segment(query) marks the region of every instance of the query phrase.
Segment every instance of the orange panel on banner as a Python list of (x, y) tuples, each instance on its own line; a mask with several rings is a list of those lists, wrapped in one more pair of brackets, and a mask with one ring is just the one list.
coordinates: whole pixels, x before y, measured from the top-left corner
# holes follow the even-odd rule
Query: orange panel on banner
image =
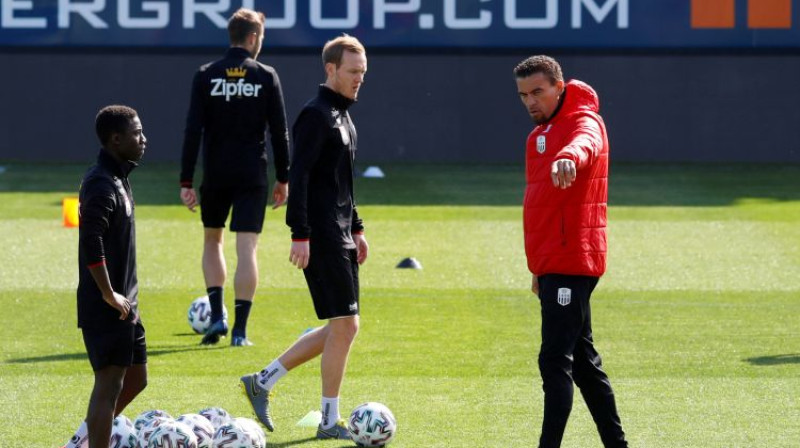
[(735, 0), (691, 0), (691, 28), (733, 28), (735, 24)]
[(748, 28), (791, 28), (791, 0), (750, 0), (748, 3)]

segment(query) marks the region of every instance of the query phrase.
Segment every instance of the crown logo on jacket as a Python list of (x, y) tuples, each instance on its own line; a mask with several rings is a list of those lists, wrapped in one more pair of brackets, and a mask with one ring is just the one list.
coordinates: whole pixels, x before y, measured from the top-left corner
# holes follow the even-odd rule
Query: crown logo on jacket
[(230, 68), (226, 69), (226, 75), (229, 77), (241, 78), (245, 77), (246, 72), (247, 70), (243, 68), (239, 67), (232, 67), (234, 68)]

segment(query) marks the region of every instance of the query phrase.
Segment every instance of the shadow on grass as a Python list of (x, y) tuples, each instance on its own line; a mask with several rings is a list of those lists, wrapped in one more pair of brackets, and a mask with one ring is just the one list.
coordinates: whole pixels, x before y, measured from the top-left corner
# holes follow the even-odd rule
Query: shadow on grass
[[(309, 438), (300, 439), (287, 442), (277, 443), (272, 443), (266, 442), (266, 448), (276, 448), (287, 447), (304, 444), (310, 442), (317, 441), (316, 437), (307, 437)], [(349, 445), (344, 445), (340, 448), (349, 448), (353, 446), (348, 444)]]
[(790, 364), (800, 364), (800, 354), (784, 354), (782, 355), (778, 355), (755, 357), (744, 359), (752, 365), (761, 366), (768, 366)]
[[(8, 364), (21, 364), (81, 360), (87, 359), (87, 355), (84, 351), (77, 353), (69, 353), (57, 354), (33, 357), (17, 358), (12, 358), (4, 362)], [(183, 347), (155, 349), (148, 349), (147, 353), (148, 357), (158, 356), (175, 353), (196, 351), (203, 350), (216, 350), (228, 348), (228, 345), (211, 347), (207, 346), (202, 346), (198, 345), (189, 347)]]
[[(702, 163), (611, 163), (609, 204), (613, 206), (726, 206), (744, 199), (769, 202), (800, 201), (800, 164), (762, 164), (730, 163), (710, 165)], [(360, 205), (454, 205), (521, 206), (525, 185), (524, 163), (499, 165), (473, 164), (381, 164), (386, 177), (382, 179), (356, 178), (356, 195)], [(0, 176), (0, 192), (73, 192), (76, 196), (83, 174), (89, 166), (70, 164), (11, 164)], [(160, 163), (145, 163), (130, 176), (137, 205), (179, 206), (177, 179), (180, 170), (178, 164)]]

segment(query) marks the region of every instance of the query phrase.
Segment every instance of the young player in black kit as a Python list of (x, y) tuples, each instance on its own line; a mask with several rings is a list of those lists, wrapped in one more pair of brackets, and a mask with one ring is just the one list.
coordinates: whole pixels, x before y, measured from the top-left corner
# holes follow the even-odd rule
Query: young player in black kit
[(358, 39), (345, 35), (328, 42), (323, 49), (323, 61), (327, 77), (316, 97), (306, 104), (292, 129), (295, 146), (290, 174), (291, 195), (289, 201), (286, 220), (292, 231), (291, 262), (303, 270), (318, 318), (327, 321), (325, 325), (306, 333), (278, 358), (274, 360), (259, 373), (245, 375), (241, 378), (245, 391), (258, 418), (269, 431), (274, 430), (269, 408), (269, 394), (274, 384), (290, 370), (321, 355), (322, 398), (321, 402), (322, 420), (315, 435), (319, 439), (350, 439), (348, 430), (339, 416), (339, 394), (350, 349), (359, 328), (359, 291), (358, 268), (367, 258), (369, 248), (363, 233), (364, 228), (356, 208), (353, 193), (353, 166), (357, 136), (347, 109), (355, 102), (367, 68), (365, 49)]
[(108, 447), (113, 419), (146, 387), (147, 379), (145, 331), (138, 313), (138, 287), (135, 242), (134, 202), (128, 176), (144, 153), (146, 142), (141, 123), (136, 111), (128, 107), (116, 105), (103, 108), (96, 117), (96, 131), (102, 145), (96, 164), (86, 172), (80, 188), (79, 263), (79, 282), (77, 291), (78, 325), (82, 330), (85, 345), (95, 378), (86, 420), (65, 447), (74, 448), (85, 446), (87, 439), (89, 448)]
[(214, 344), (229, 331), (227, 323), (223, 318), (223, 290), (227, 275), (223, 247), (223, 231), (232, 207), (230, 230), (236, 232), (237, 264), (234, 280), (235, 304), (235, 322), (232, 332), (231, 346), (252, 346), (246, 335), (246, 326), (258, 282), (258, 271), (256, 253), (258, 238), (262, 229), (268, 197), (266, 130), (269, 126), (276, 178), (272, 193), (275, 208), (284, 204), (288, 195), (288, 135), (282, 89), (277, 73), (273, 68), (255, 61), (262, 47), (264, 32), (264, 14), (241, 8), (229, 20), (228, 28), (231, 46), (223, 59), (202, 66), (194, 77), (183, 146), (180, 196), (183, 203), (193, 212), (198, 204), (198, 197), (193, 185), (195, 167), (202, 139), (203, 153), (203, 180), (201, 185), (199, 202), (204, 230), (203, 271), (212, 313), (212, 323), (202, 340), (202, 344)]

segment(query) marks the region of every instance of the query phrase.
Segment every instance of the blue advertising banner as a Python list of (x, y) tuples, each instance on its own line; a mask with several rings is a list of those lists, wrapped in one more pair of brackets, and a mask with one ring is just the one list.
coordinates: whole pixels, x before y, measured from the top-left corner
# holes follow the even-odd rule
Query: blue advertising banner
[(234, 10), (243, 7), (264, 11), (267, 16), (265, 47), (301, 48), (318, 47), (333, 36), (345, 32), (361, 39), (370, 47), (565, 48), (800, 48), (800, 15), (792, 0), (0, 0), (0, 46), (31, 47), (87, 46), (136, 47), (208, 47), (226, 45), (226, 20)]

